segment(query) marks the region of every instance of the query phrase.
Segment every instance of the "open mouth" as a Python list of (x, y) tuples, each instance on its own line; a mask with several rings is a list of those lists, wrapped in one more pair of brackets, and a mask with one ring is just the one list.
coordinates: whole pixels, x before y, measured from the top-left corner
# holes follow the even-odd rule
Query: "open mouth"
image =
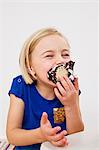
[(71, 61), (70, 61), (65, 64), (59, 64), (49, 70), (47, 74), (49, 80), (50, 80), (54, 83), (56, 84), (59, 80), (61, 76), (62, 77), (68, 76), (71, 81), (73, 82), (74, 81), (74, 77), (73, 73), (74, 67), (75, 62)]

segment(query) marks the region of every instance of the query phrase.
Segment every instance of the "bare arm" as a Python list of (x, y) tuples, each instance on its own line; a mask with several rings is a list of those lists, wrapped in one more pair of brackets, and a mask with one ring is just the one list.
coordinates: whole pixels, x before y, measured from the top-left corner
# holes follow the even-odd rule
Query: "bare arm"
[[(75, 98), (75, 103), (72, 105), (70, 105), (66, 107), (67, 106), (64, 107), (66, 116), (66, 120), (67, 126), (68, 134), (70, 134), (82, 131), (84, 130), (84, 126), (81, 115), (79, 101), (79, 94), (78, 96), (76, 95), (77, 96), (73, 96), (77, 98)], [(74, 83), (75, 88), (78, 92), (79, 90), (78, 79), (76, 79)], [(75, 95), (75, 91), (74, 94)]]
[(60, 79), (61, 83), (60, 85), (59, 81), (56, 85), (57, 85), (57, 88), (54, 89), (56, 95), (64, 106), (66, 117), (66, 122), (67, 130), (68, 134), (77, 133), (75, 132), (83, 131), (84, 129), (84, 125), (82, 121), (80, 110), (79, 103), (79, 97), (78, 92), (79, 88), (78, 85), (78, 81), (76, 78), (75, 81), (74, 86), (71, 82), (68, 78), (69, 77), (65, 77)]
[(79, 105), (79, 101), (78, 103), (73, 105), (74, 106), (66, 107), (67, 106), (64, 107), (66, 116), (66, 120), (67, 130), (68, 134), (70, 134), (82, 131), (84, 130), (84, 126), (82, 121)]
[(45, 139), (42, 133), (40, 128), (35, 129), (31, 130), (27, 130), (21, 129), (22, 125), (23, 116), (24, 112), (24, 103), (23, 101), (12, 94), (10, 96), (10, 106), (8, 115), (7, 124), (6, 130), (8, 141), (12, 144), (18, 146), (23, 146), (30, 145), (43, 142), (45, 141)]

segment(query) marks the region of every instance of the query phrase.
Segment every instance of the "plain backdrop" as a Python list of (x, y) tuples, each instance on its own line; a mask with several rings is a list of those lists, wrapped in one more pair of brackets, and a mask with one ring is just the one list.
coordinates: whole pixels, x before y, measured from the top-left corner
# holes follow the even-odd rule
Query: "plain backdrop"
[(75, 71), (79, 78), (79, 84), (81, 91), (80, 100), (80, 104), (82, 115), (84, 121), (85, 127), (85, 131), (88, 132), (89, 136), (93, 134), (95, 135), (99, 133), (99, 127), (98, 129), (99, 121), (99, 116), (98, 87), (98, 82), (99, 84), (98, 77), (99, 73), (98, 66), (98, 13), (97, 9), (98, 5), (98, 2), (94, 0), (88, 0), (70, 1), (72, 0), (64, 1), (39, 1), (24, 1), (20, 0), (20, 1), (16, 0), (16, 1), (5, 0), (0, 2), (0, 138), (6, 138), (6, 124), (7, 116), (9, 105), (9, 99), (8, 92), (10, 88), (12, 81), (13, 77), (17, 76), (20, 72), (19, 65), (19, 54), (24, 42), (32, 33), (41, 28), (48, 27), (55, 27), (60, 31), (67, 37), (71, 47), (72, 56), (75, 61)]

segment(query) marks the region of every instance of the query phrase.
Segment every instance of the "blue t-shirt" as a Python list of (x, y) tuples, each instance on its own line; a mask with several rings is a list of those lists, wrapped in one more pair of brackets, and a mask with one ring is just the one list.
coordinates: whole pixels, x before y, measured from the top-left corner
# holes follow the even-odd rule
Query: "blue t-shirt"
[[(57, 124), (54, 123), (53, 112), (53, 108), (58, 108), (63, 107), (63, 106), (59, 100), (56, 97), (52, 100), (48, 100), (41, 96), (39, 92), (37, 90), (34, 84), (35, 83), (30, 84), (26, 84), (24, 80), (21, 75), (13, 79), (13, 80), (10, 91), (9, 90), (9, 95), (12, 94), (13, 94), (17, 97), (22, 99), (24, 103), (25, 108), (24, 109), (24, 114), (23, 118), (22, 129), (31, 130), (31, 129), (35, 129), (40, 127), (40, 122), (43, 111), (44, 113), (45, 111), (48, 115), (48, 119), (50, 120), (52, 127), (54, 127), (58, 125), (61, 126), (62, 130), (66, 129), (66, 119), (63, 123)], [(39, 150), (40, 148), (41, 143), (37, 143), (39, 144), (35, 144), (28, 146), (16, 146), (16, 150)]]

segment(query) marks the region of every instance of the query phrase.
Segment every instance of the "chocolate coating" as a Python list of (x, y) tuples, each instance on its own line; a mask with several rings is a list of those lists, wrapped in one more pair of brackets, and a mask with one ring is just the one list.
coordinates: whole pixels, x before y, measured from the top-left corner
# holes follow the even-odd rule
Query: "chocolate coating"
[(68, 76), (71, 81), (73, 82), (74, 78), (73, 72), (74, 64), (76, 62), (70, 61), (68, 63), (64, 64), (59, 64), (52, 68), (48, 71), (48, 79), (52, 81), (53, 83), (57, 83), (59, 81), (59, 77), (61, 77)]

